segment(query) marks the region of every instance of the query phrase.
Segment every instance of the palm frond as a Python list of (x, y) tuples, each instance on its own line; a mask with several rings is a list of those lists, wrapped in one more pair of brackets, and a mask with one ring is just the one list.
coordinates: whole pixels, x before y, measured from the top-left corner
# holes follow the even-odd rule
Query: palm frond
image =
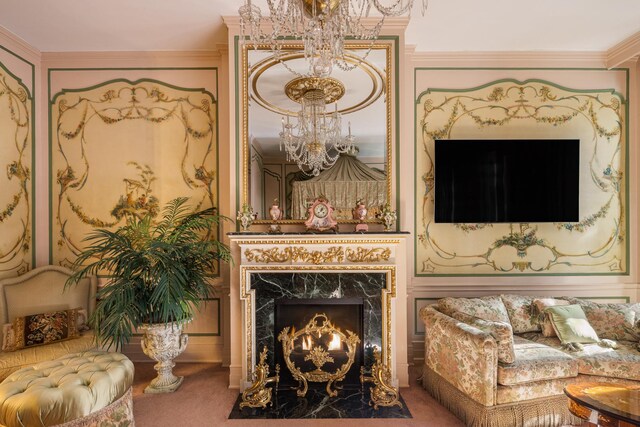
[(160, 221), (155, 225), (150, 214), (140, 219), (133, 217), (123, 226), (114, 231), (103, 229), (96, 229), (84, 239), (86, 246), (73, 264), (74, 273), (67, 282), (66, 287), (76, 283), (83, 277), (108, 272), (109, 276), (105, 285), (98, 291), (98, 301), (90, 322), (95, 329), (98, 341), (102, 344), (120, 349), (129, 341), (135, 329), (144, 323), (158, 323), (183, 322), (193, 317), (204, 300), (212, 296), (212, 288), (207, 278), (215, 261), (232, 262), (230, 249), (221, 242), (211, 239), (211, 230), (227, 218), (220, 216), (211, 208), (196, 212), (190, 210), (187, 198), (179, 197), (167, 203), (162, 212)]

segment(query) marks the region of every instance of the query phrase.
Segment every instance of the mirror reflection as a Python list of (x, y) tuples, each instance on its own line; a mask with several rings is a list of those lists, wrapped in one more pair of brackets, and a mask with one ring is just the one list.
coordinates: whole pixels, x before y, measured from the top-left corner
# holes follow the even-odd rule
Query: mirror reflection
[(368, 46), (354, 46), (348, 55), (355, 68), (349, 71), (334, 69), (330, 78), (321, 79), (302, 76), (308, 68), (299, 46), (291, 46), (277, 59), (271, 51), (243, 47), (246, 83), (244, 101), (248, 117), (245, 125), (244, 156), (244, 202), (251, 205), (259, 220), (270, 220), (269, 211), (274, 202), (278, 204), (285, 220), (299, 221), (306, 218), (308, 206), (318, 197), (323, 196), (334, 206), (336, 219), (349, 220), (353, 218), (352, 211), (360, 201), (367, 207), (367, 219), (372, 220), (379, 209), (390, 197), (390, 116), (389, 87), (386, 76), (389, 69), (389, 45), (382, 44), (368, 51)]

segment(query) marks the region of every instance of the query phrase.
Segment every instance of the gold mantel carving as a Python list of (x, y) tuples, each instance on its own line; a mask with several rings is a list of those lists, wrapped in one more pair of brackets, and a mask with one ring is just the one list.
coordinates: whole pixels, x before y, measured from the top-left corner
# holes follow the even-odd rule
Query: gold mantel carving
[(398, 406), (402, 409), (403, 405), (399, 400), (399, 394), (398, 389), (390, 385), (391, 379), (391, 374), (389, 368), (381, 362), (381, 358), (379, 350), (374, 350), (375, 363), (371, 366), (371, 376), (365, 376), (364, 371), (364, 367), (361, 367), (360, 381), (363, 387), (365, 383), (370, 382), (374, 384), (370, 391), (371, 397), (369, 404), (373, 406), (376, 411), (381, 406)]
[(346, 257), (348, 261), (356, 263), (388, 261), (390, 257), (391, 253), (390, 248), (367, 248), (359, 247), (355, 250), (348, 248), (346, 251)]
[(330, 247), (325, 250), (310, 250), (301, 246), (288, 246), (290, 247), (280, 248), (276, 247), (268, 249), (246, 249), (245, 256), (249, 262), (263, 263), (267, 264), (272, 263), (299, 262), (311, 263), (317, 265), (332, 262), (343, 262), (346, 258), (349, 262), (358, 263), (376, 262), (389, 260), (391, 253), (390, 248), (367, 248), (359, 247), (354, 249), (350, 248), (345, 249), (341, 246), (334, 246)]
[(318, 265), (330, 262), (343, 262), (345, 254), (343, 247), (329, 247), (326, 251), (318, 250), (308, 250), (307, 248), (299, 246), (298, 247), (291, 246), (281, 249), (276, 247), (269, 249), (247, 249), (244, 254), (249, 262), (268, 263), (303, 262)]
[[(296, 331), (287, 326), (279, 333), (278, 340), (282, 342), (283, 353), (286, 364), (293, 376), (300, 383), (296, 394), (301, 397), (305, 396), (308, 390), (308, 382), (327, 382), (326, 391), (330, 397), (335, 397), (339, 393), (331, 388), (332, 384), (342, 381), (353, 364), (357, 345), (360, 341), (359, 337), (351, 331), (347, 330), (348, 337), (338, 329), (336, 329), (326, 315), (322, 313), (314, 316), (303, 329)], [(304, 360), (311, 360), (316, 367), (315, 371), (303, 372), (290, 357), (294, 349), (296, 341), (303, 335), (320, 337), (328, 334), (337, 334), (340, 338), (342, 343), (346, 343), (348, 360), (333, 373), (323, 370), (322, 366), (334, 360), (322, 346), (314, 346)]]
[(265, 409), (267, 405), (272, 405), (271, 399), (272, 397), (272, 390), (266, 387), (268, 383), (276, 382), (276, 387), (279, 382), (279, 371), (280, 367), (276, 364), (274, 377), (269, 377), (269, 366), (265, 361), (267, 353), (267, 349), (266, 345), (260, 355), (260, 362), (256, 367), (253, 377), (253, 384), (242, 393), (242, 401), (239, 406), (241, 410), (245, 407), (252, 407), (254, 408), (261, 407)]

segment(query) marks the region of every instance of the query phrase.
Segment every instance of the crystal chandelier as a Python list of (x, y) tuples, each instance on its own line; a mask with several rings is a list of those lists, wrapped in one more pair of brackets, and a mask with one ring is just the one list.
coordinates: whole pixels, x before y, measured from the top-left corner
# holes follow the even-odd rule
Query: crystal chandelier
[[(351, 135), (350, 124), (348, 137), (342, 138), (341, 131), (341, 115), (337, 110), (337, 101), (344, 93), (344, 86), (338, 80), (330, 78), (302, 77), (293, 80), (285, 86), (285, 92), (290, 99), (300, 103), (302, 107), (297, 118), (297, 124), (292, 124), (288, 116), (286, 120), (282, 118), (282, 131), (280, 135), (280, 149), (285, 149), (287, 161), (294, 161), (305, 174), (316, 176), (323, 170), (332, 166), (336, 161), (340, 154), (352, 151), (355, 138)], [(331, 112), (326, 112), (326, 105), (336, 103), (335, 110)]]
[[(268, 28), (262, 29), (263, 16), (260, 8), (248, 0), (239, 10), (243, 42), (246, 38), (256, 47), (260, 45), (269, 47), (277, 58), (282, 55), (283, 44), (292, 38), (303, 40), (304, 55), (309, 67), (307, 75), (319, 77), (326, 77), (330, 75), (334, 64), (346, 71), (355, 68), (359, 64), (347, 61), (344, 50), (346, 37), (351, 37), (357, 40), (366, 40), (369, 44), (369, 49), (362, 59), (364, 60), (378, 37), (386, 16), (393, 17), (410, 13), (414, 0), (266, 0), (269, 9)], [(363, 21), (371, 12), (381, 18), (372, 27), (364, 25)], [(421, 0), (423, 15), (429, 0)], [(388, 5), (382, 4), (388, 1)]]

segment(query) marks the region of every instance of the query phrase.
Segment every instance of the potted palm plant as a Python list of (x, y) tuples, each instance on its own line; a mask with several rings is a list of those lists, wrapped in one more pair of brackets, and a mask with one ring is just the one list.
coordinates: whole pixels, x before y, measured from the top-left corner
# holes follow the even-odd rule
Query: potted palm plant
[(118, 350), (129, 341), (136, 330), (143, 332), (141, 346), (145, 354), (158, 362), (155, 366), (158, 375), (144, 391), (150, 393), (172, 392), (178, 388), (184, 378), (173, 375), (174, 358), (183, 352), (186, 347), (188, 336), (182, 333), (183, 326), (191, 320), (203, 301), (212, 296), (212, 289), (208, 277), (216, 260), (227, 262), (231, 260), (229, 247), (210, 237), (211, 228), (223, 218), (210, 209), (194, 212), (187, 205), (188, 198), (176, 198), (168, 203), (161, 214), (160, 220), (156, 222), (150, 213), (143, 216), (127, 215), (126, 224), (115, 230), (97, 229), (84, 239), (88, 244), (75, 261), (73, 267), (75, 273), (69, 278), (67, 285), (74, 284), (87, 275), (106, 274), (107, 283), (98, 290), (96, 308), (89, 320), (99, 345)]

